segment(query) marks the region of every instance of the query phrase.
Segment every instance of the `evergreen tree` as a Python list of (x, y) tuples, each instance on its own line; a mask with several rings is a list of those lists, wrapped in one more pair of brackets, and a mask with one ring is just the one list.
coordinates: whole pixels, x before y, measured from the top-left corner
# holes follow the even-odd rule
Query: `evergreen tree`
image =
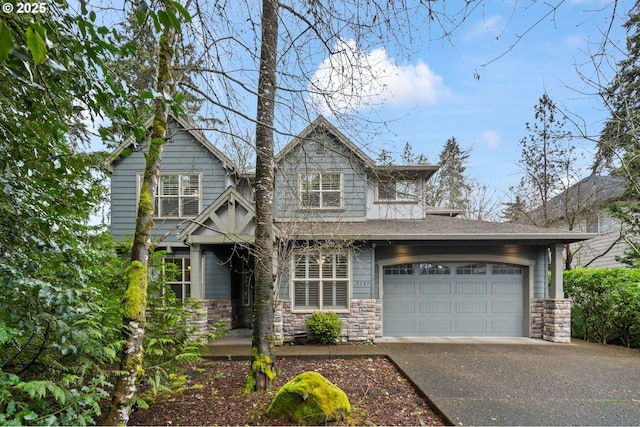
[(413, 154), (413, 149), (410, 143), (406, 141), (401, 158), (403, 164), (408, 165), (416, 164), (417, 157)]
[(638, 221), (639, 206), (637, 202), (640, 198), (640, 135), (638, 130), (640, 125), (640, 58), (640, 4), (636, 2), (630, 12), (624, 26), (627, 32), (627, 57), (618, 64), (618, 71), (603, 96), (611, 115), (604, 127), (598, 145), (598, 151), (594, 165), (594, 171), (604, 168), (613, 174), (625, 177), (628, 181), (627, 198), (636, 202), (620, 202), (611, 207), (611, 213), (627, 226), (628, 231), (624, 237), (629, 247), (626, 254), (620, 260), (628, 264), (638, 266), (640, 258), (640, 227)]
[(427, 205), (439, 207), (466, 211), (469, 205), (468, 197), (471, 189), (466, 174), (466, 163), (470, 155), (470, 150), (462, 149), (455, 137), (451, 137), (446, 143), (439, 157), (440, 168), (438, 171), (427, 184), (425, 197)]
[[(136, 15), (141, 9), (139, 6), (138, 11), (134, 8), (120, 26), (123, 46), (122, 53), (116, 55), (106, 62), (112, 74), (125, 83), (131, 96), (127, 98), (129, 109), (140, 118), (149, 118), (155, 113), (148, 101), (155, 91), (158, 63), (158, 44), (156, 35), (157, 30), (153, 19), (137, 20)], [(182, 33), (177, 36), (176, 46), (171, 65), (174, 72), (172, 77), (175, 85), (179, 88), (185, 97), (181, 105), (189, 117), (194, 117), (200, 109), (204, 100), (195, 95), (191, 88), (196, 87), (193, 80), (199, 64), (193, 44), (187, 43)]]
[[(574, 153), (575, 148), (567, 142), (572, 135), (564, 129), (567, 120), (547, 93), (543, 93), (534, 109), (535, 122), (525, 124), (529, 135), (520, 140), (521, 157), (518, 163), (523, 173), (518, 186), (512, 187), (511, 192), (515, 194), (519, 202), (511, 204), (512, 209), (521, 209), (521, 213), (513, 211), (509, 214), (513, 217), (528, 217), (531, 222), (538, 226), (549, 226), (551, 222), (549, 201), (568, 187), (575, 179), (573, 168), (576, 158)], [(539, 213), (534, 216), (529, 214), (535, 209)]]
[(392, 153), (388, 150), (382, 148), (379, 153), (376, 160), (378, 164), (383, 165), (391, 165), (393, 162), (393, 158)]

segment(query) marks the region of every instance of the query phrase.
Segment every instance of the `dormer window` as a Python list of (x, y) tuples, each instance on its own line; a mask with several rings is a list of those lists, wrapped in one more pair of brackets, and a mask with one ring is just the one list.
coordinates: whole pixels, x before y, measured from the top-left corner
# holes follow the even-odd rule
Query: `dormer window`
[(300, 199), (302, 208), (319, 209), (330, 209), (341, 208), (342, 204), (342, 174), (338, 172), (314, 172), (300, 175)]
[(378, 201), (405, 202), (413, 202), (417, 201), (417, 187), (416, 180), (394, 180), (391, 179), (387, 180), (380, 180), (378, 186)]

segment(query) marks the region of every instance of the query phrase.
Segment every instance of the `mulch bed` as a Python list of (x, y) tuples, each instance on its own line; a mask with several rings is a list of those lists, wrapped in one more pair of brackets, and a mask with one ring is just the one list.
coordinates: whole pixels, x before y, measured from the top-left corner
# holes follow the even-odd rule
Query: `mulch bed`
[(264, 414), (278, 389), (295, 376), (306, 371), (317, 371), (341, 388), (348, 396), (353, 410), (346, 420), (329, 425), (444, 425), (443, 421), (430, 409), (428, 404), (399, 372), (391, 362), (383, 358), (355, 359), (306, 359), (288, 358), (277, 361), (278, 376), (275, 385), (266, 391), (244, 394), (243, 389), (249, 369), (249, 361), (203, 361), (187, 374), (191, 376), (189, 387), (165, 396), (158, 396), (149, 409), (139, 409), (132, 414), (128, 425), (299, 425), (286, 419), (267, 418)]

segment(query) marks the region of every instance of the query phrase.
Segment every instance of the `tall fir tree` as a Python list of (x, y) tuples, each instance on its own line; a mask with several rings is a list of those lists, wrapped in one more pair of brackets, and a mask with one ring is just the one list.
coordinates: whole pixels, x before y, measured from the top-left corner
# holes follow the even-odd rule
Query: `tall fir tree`
[(617, 73), (609, 86), (603, 93), (603, 98), (610, 112), (610, 117), (603, 128), (598, 145), (598, 150), (594, 164), (594, 171), (605, 169), (615, 175), (623, 176), (628, 180), (627, 199), (635, 202), (621, 201), (611, 207), (611, 213), (625, 225), (628, 231), (623, 236), (629, 248), (620, 261), (636, 267), (640, 265), (640, 225), (638, 219), (640, 207), (637, 201), (640, 200), (640, 112), (640, 27), (640, 3), (636, 2), (632, 8), (624, 25), (627, 32), (627, 57), (619, 62)]
[(470, 155), (470, 150), (461, 148), (458, 141), (455, 137), (451, 137), (446, 143), (439, 157), (440, 168), (434, 176), (427, 184), (425, 198), (427, 205), (438, 207), (466, 211), (469, 205), (468, 199), (471, 188), (466, 175), (466, 163)]

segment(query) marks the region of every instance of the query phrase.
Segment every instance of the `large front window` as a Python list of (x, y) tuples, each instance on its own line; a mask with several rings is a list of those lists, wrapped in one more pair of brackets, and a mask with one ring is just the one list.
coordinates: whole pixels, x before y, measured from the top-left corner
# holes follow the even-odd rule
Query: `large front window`
[(156, 200), (155, 216), (163, 218), (187, 218), (197, 216), (200, 210), (200, 176), (195, 174), (162, 174), (159, 178)]
[(378, 201), (403, 201), (408, 202), (417, 200), (417, 189), (415, 180), (380, 180), (378, 186)]
[(342, 201), (342, 174), (338, 172), (318, 172), (314, 173), (301, 174), (300, 179), (300, 198), (302, 207), (323, 209), (340, 208)]
[(326, 251), (308, 250), (299, 252), (294, 255), (293, 282), (293, 308), (297, 310), (343, 310), (348, 309), (349, 279), (349, 257), (346, 251)]

